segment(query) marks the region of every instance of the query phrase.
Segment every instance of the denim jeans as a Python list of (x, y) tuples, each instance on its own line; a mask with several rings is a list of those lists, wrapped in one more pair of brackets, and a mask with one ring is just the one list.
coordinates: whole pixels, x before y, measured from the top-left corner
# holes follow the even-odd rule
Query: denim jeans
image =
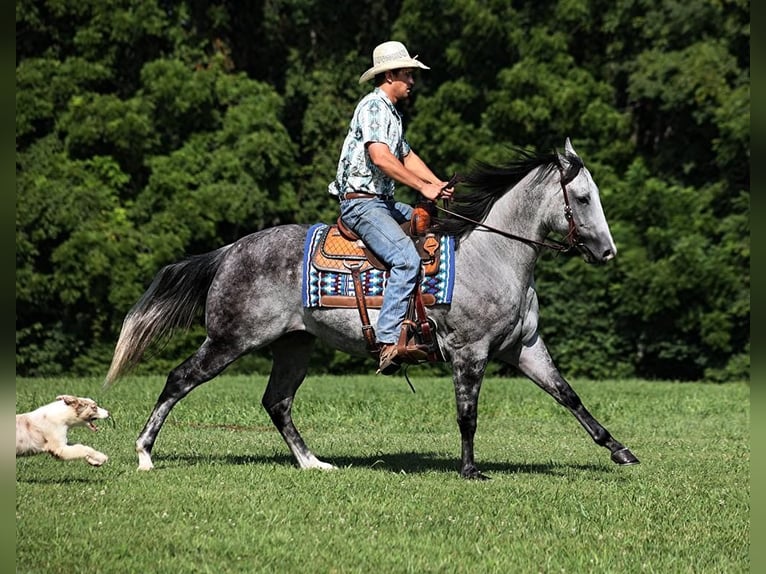
[(402, 323), (406, 315), (409, 297), (419, 280), (421, 263), (421, 259), (410, 237), (401, 229), (400, 224), (410, 219), (413, 210), (410, 205), (392, 200), (374, 199), (341, 200), (340, 211), (343, 222), (356, 233), (384, 264), (391, 268), (376, 329), (376, 338), (379, 343), (390, 344), (398, 341)]

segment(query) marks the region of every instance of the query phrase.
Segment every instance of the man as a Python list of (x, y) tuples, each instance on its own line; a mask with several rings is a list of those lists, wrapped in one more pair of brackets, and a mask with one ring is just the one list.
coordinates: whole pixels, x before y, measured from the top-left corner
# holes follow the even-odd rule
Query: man
[(453, 191), (446, 182), (439, 179), (410, 147), (404, 136), (401, 116), (395, 105), (408, 98), (414, 85), (413, 73), (417, 68), (430, 69), (415, 57), (411, 57), (402, 42), (388, 41), (377, 46), (373, 52), (373, 66), (359, 78), (360, 84), (374, 78), (374, 89), (357, 104), (341, 152), (336, 178), (329, 186), (329, 192), (339, 199), (341, 218), (391, 270), (376, 330), (376, 336), (380, 349), (379, 373), (391, 374), (397, 371), (403, 359), (397, 355), (397, 343), (407, 310), (408, 298), (418, 284), (421, 261), (411, 239), (402, 231), (400, 224), (410, 219), (413, 211), (411, 206), (394, 200), (395, 182), (411, 187), (429, 200), (450, 199)]

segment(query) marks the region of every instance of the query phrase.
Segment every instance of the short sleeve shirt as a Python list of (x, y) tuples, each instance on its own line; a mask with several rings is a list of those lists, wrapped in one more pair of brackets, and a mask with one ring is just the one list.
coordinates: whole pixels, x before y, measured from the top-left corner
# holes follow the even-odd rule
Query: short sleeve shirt
[(410, 147), (404, 136), (401, 115), (382, 90), (376, 88), (358, 103), (352, 118), (347, 135), (343, 143), (335, 180), (328, 187), (329, 193), (336, 196), (349, 192), (363, 192), (389, 197), (394, 196), (395, 182), (376, 167), (366, 151), (366, 143), (378, 142), (386, 144), (393, 155), (401, 161), (410, 151)]

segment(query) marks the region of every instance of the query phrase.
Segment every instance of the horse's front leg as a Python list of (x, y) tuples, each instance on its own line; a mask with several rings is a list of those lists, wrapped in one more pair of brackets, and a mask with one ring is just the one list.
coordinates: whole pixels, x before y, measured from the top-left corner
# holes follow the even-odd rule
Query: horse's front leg
[(481, 385), (487, 361), (486, 357), (482, 360), (476, 360), (473, 354), (464, 350), (452, 359), (454, 384), (457, 410), (457, 421), (461, 435), (461, 466), (460, 473), (463, 478), (472, 479), (488, 479), (476, 468), (474, 450), (474, 438), (477, 426), (478, 402)]
[(570, 411), (598, 445), (606, 447), (611, 453), (612, 462), (623, 465), (637, 464), (639, 461), (630, 450), (614, 439), (607, 429), (600, 424), (589, 412), (582, 403), (580, 398), (565, 379), (561, 376), (540, 336), (536, 334), (529, 342), (522, 345), (517, 361), (508, 361), (516, 364), (523, 373)]

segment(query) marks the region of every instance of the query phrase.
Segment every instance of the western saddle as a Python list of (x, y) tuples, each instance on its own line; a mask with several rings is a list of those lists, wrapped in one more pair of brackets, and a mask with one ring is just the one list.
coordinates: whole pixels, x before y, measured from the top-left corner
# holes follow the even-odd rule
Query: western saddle
[[(319, 270), (351, 274), (354, 290), (354, 297), (336, 296), (323, 296), (322, 307), (350, 307), (357, 306), (368, 351), (376, 358), (380, 352), (380, 347), (376, 340), (374, 328), (370, 323), (367, 308), (381, 308), (383, 299), (382, 295), (365, 296), (361, 273), (373, 269), (389, 270), (354, 232), (344, 225), (340, 218), (325, 230), (312, 257), (312, 264)], [(435, 305), (436, 299), (432, 294), (422, 294), (419, 281), (410, 297), (408, 309), (397, 345), (397, 353), (402, 361), (413, 364), (425, 362), (435, 362), (444, 360), (435, 338), (435, 325), (427, 318), (426, 307)], [(421, 276), (435, 275), (439, 269), (441, 239), (429, 229), (434, 207), (432, 202), (419, 202), (414, 208), (411, 220), (402, 224), (402, 228), (413, 240), (422, 260)]]

